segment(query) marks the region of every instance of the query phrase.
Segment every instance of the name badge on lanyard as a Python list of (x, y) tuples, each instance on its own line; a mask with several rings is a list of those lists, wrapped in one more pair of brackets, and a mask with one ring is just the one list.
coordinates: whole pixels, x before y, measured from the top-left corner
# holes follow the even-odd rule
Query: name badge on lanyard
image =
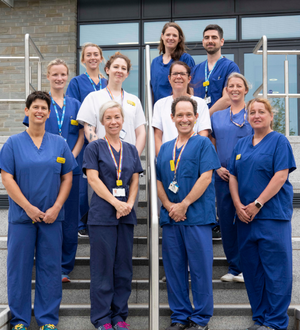
[(208, 96), (208, 87), (210, 84), (209, 80), (211, 75), (217, 64), (220, 59), (222, 59), (222, 56), (221, 56), (214, 65), (212, 69), (208, 75), (208, 62), (206, 59), (205, 68), (205, 81), (203, 83), (203, 87), (205, 87), (205, 96), (204, 101), (205, 99), (206, 104), (210, 104), (211, 102), (211, 96)]
[(196, 134), (194, 131), (190, 136), (189, 138), (184, 145), (183, 145), (178, 157), (176, 164), (175, 166), (176, 151), (178, 140), (178, 136), (177, 138), (174, 145), (173, 152), (173, 158), (174, 159), (170, 160), (170, 168), (173, 173), (174, 170), (174, 175), (173, 180), (170, 184), (168, 188), (171, 191), (175, 194), (177, 194), (179, 190), (179, 186), (177, 181), (176, 178), (176, 174), (178, 167), (179, 163), (181, 159), (182, 154), (190, 138)]
[(115, 197), (124, 197), (126, 196), (125, 189), (126, 188), (113, 188), (112, 190), (114, 198)]

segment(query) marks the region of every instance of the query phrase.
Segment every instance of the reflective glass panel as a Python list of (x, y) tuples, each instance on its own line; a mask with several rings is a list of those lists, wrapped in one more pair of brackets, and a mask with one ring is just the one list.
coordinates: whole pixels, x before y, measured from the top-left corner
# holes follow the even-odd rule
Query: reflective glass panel
[(150, 22), (144, 23), (144, 43), (147, 44), (159, 43), (162, 30), (163, 26), (169, 21), (161, 21), (159, 22)]
[(224, 34), (224, 38), (227, 42), (227, 40), (237, 40), (236, 31), (236, 18), (230, 18), (226, 19), (220, 19), (198, 20), (188, 20), (176, 21), (182, 29), (185, 36), (186, 42), (202, 42), (203, 36), (203, 31), (207, 25), (212, 24), (217, 24), (223, 28)]
[[(103, 50), (103, 53), (104, 59), (100, 65), (100, 71), (107, 79), (107, 76), (104, 71), (104, 67), (107, 59), (116, 52), (118, 51), (127, 56), (131, 61), (131, 65), (130, 73), (127, 79), (124, 81), (123, 86), (124, 90), (129, 93), (133, 94), (139, 97), (139, 51), (137, 50), (126, 50), (122, 49), (124, 50)], [(86, 71), (84, 66), (80, 65), (80, 70), (79, 74), (81, 74), (85, 72)], [(79, 59), (81, 57), (81, 53), (80, 52), (80, 56)]]
[[(273, 94), (284, 93), (284, 65), (285, 55), (268, 55), (268, 93)], [(250, 85), (250, 90), (246, 97), (246, 102), (253, 98), (253, 94), (258, 87), (262, 84), (262, 56), (251, 54), (244, 54), (244, 60), (245, 76)], [(270, 98), (270, 101), (274, 108), (274, 129), (280, 133), (285, 134), (285, 103), (284, 98)], [(289, 63), (289, 93), (297, 93), (297, 59), (296, 55), (289, 55), (287, 56)], [(290, 135), (298, 135), (298, 112), (297, 99), (289, 98), (290, 131)]]
[(108, 45), (116, 45), (139, 44), (139, 23), (119, 23), (117, 24), (104, 24), (82, 25), (80, 27), (80, 34), (79, 32), (80, 40), (80, 46), (87, 42), (91, 42), (101, 46)]
[(260, 39), (264, 34), (269, 38), (300, 38), (299, 30), (300, 32), (300, 15), (294, 16), (285, 16), (263, 17), (258, 17), (242, 18), (242, 39)]

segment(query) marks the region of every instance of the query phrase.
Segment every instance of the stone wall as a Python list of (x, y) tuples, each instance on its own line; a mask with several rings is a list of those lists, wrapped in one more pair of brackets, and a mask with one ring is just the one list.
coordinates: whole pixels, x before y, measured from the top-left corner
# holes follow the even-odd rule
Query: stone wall
[[(48, 91), (49, 85), (46, 76), (46, 67), (48, 62), (58, 57), (63, 59), (68, 63), (70, 70), (70, 79), (76, 74), (77, 22), (77, 0), (14, 0), (14, 8), (7, 7), (4, 3), (0, 2), (0, 56), (24, 56), (24, 36), (28, 32), (45, 58), (42, 71), (42, 89)], [(24, 60), (6, 60), (0, 59), (0, 99), (25, 99)], [(0, 135), (8, 136), (22, 131), (24, 128), (22, 122), (24, 115), (24, 102), (12, 102), (6, 103), (0, 101)], [(37, 88), (36, 72), (37, 68), (36, 61), (31, 61), (32, 66), (32, 84)], [(32, 51), (30, 55), (35, 55)]]

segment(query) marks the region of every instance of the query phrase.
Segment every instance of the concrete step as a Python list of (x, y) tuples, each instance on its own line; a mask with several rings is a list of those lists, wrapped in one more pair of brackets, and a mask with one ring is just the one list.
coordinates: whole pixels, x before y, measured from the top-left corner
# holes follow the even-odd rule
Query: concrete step
[[(75, 265), (74, 270), (70, 274), (71, 279), (79, 280), (80, 279), (84, 280), (90, 279), (90, 261), (89, 257), (76, 257), (75, 261)], [(149, 259), (145, 257), (133, 257), (132, 261), (133, 267), (133, 279), (145, 279), (149, 278)], [(213, 268), (213, 279), (219, 279), (223, 275), (227, 273), (228, 268), (228, 264), (226, 258), (222, 257), (214, 257)], [(164, 271), (162, 258), (160, 258), (159, 263), (159, 275), (161, 279), (164, 275)], [(33, 279), (35, 279), (35, 266), (33, 272)]]
[[(147, 237), (134, 237), (133, 252), (133, 257), (143, 257), (147, 256)], [(89, 238), (79, 238), (78, 241), (78, 246), (76, 256), (79, 257), (86, 257), (90, 256), (90, 247)], [(213, 246), (214, 256), (217, 257), (223, 257), (225, 256), (223, 248), (222, 241), (213, 239)], [(160, 238), (159, 242), (160, 244), (160, 256), (162, 256), (161, 247), (161, 243), (162, 239)], [(137, 228), (141, 224), (138, 224)]]
[[(218, 280), (213, 280), (213, 288), (214, 302), (218, 304), (228, 304), (232, 303), (241, 304), (249, 303), (244, 283), (225, 283)], [(90, 280), (73, 280), (69, 283), (63, 283), (63, 293), (62, 304), (90, 304)], [(148, 303), (149, 299), (149, 280), (132, 280), (132, 291), (129, 299), (129, 303), (138, 304)], [(168, 304), (167, 291), (167, 283), (160, 281), (159, 285), (160, 299), (160, 303), (164, 304)], [(34, 295), (35, 283), (33, 280), (32, 287), (32, 300), (34, 300)], [(193, 302), (191, 291), (191, 282), (190, 285), (190, 298)], [(228, 290), (230, 290), (230, 295), (228, 295)]]
[[(210, 330), (235, 330), (246, 329), (248, 326), (253, 324), (251, 308), (248, 304), (239, 305), (237, 304), (226, 305), (220, 304), (215, 304), (214, 309), (214, 314), (209, 323)], [(95, 330), (94, 326), (90, 322), (90, 304), (74, 305), (66, 305), (62, 304), (60, 310), (60, 320), (58, 326), (58, 330)], [(130, 326), (130, 330), (148, 330), (148, 316), (149, 312), (148, 308), (148, 304), (129, 304), (129, 315), (126, 321)], [(170, 323), (171, 312), (167, 304), (160, 304), (160, 325), (158, 330), (164, 330)], [(288, 330), (297, 330), (296, 326), (299, 321), (299, 311), (300, 305), (296, 306), (290, 306), (288, 313), (290, 320)], [(38, 327), (33, 316), (29, 330), (38, 330)]]

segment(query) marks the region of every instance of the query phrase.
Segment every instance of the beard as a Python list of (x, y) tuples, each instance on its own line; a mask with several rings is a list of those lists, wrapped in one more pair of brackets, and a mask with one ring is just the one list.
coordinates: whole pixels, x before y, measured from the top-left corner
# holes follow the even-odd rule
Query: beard
[(213, 55), (219, 51), (221, 47), (217, 48), (217, 47), (212, 48), (204, 47), (207, 53), (211, 55)]

